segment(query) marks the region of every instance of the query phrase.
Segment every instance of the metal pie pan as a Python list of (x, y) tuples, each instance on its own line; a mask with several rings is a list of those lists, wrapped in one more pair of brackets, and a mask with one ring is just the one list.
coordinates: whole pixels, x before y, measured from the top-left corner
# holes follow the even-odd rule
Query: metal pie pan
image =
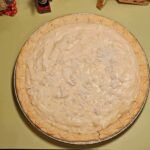
[[(14, 91), (16, 98), (17, 101), (20, 108), (22, 112), (26, 118), (30, 123), (35, 128), (40, 132), (51, 139), (65, 143), (79, 145), (94, 144), (103, 142), (111, 139), (115, 137), (124, 131), (131, 126), (138, 117), (142, 111), (146, 102), (148, 95), (149, 91), (149, 87), (147, 91), (147, 92), (145, 96), (145, 99), (138, 112), (130, 122), (126, 126), (122, 128), (117, 132), (108, 137), (101, 140), (89, 141), (84, 142), (82, 141), (74, 142), (63, 140), (60, 139), (52, 136), (42, 130), (37, 126), (36, 126), (25, 112), (21, 104), (17, 94), (16, 86), (15, 82), (16, 84), (16, 78), (15, 74), (16, 70), (16, 63), (13, 71), (13, 85)], [(149, 69), (148, 60), (147, 62), (147, 66)], [(87, 13), (78, 13), (81, 14), (89, 14)], [(136, 39), (139, 45), (141, 46), (137, 39)], [(131, 32), (130, 34), (134, 37), (134, 36)], [(74, 14), (69, 14), (72, 15)], [(117, 23), (119, 24), (118, 21)], [(96, 15), (95, 13), (94, 15)], [(109, 20), (111, 20), (110, 18)], [(146, 60), (146, 57), (145, 58)]]

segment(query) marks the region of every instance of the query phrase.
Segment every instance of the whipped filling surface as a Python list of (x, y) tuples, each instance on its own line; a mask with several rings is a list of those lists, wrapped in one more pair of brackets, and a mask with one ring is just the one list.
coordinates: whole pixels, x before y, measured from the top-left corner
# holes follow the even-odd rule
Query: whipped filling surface
[(32, 54), (26, 58), (26, 90), (30, 98), (30, 102), (34, 108), (34, 110), (41, 118), (45, 123), (54, 125), (58, 128), (71, 132), (89, 133), (105, 128), (116, 120), (125, 112), (129, 110), (132, 103), (136, 98), (139, 88), (138, 66), (132, 49), (128, 42), (121, 35), (111, 28), (99, 24), (79, 23), (78, 24), (74, 24), (62, 26), (46, 34), (36, 45)]

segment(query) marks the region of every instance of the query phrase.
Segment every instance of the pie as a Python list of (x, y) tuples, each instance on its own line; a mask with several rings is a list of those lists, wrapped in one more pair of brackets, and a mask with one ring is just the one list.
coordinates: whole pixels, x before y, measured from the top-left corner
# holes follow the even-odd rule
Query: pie
[(149, 84), (149, 77), (148, 64), (144, 53), (140, 45), (133, 35), (130, 33), (123, 27), (114, 21), (94, 14), (72, 14), (52, 20), (41, 27), (29, 38), (22, 48), (17, 60), (15, 71), (15, 88), (18, 100), (26, 116), (40, 131), (53, 138), (61, 141), (79, 144), (92, 143), (106, 140), (118, 134), (130, 125), (136, 118), (143, 107), (148, 94)]

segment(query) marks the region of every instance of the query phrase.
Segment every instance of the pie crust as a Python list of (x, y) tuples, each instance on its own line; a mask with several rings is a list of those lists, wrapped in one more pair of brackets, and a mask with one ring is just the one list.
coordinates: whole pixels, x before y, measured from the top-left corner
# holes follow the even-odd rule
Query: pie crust
[[(147, 98), (149, 86), (149, 75), (148, 64), (144, 53), (140, 45), (133, 35), (130, 33), (123, 27), (116, 22), (101, 16), (90, 14), (72, 14), (52, 20), (39, 28), (38, 30), (33, 33), (23, 46), (17, 59), (15, 70), (15, 88), (19, 103), (23, 111), (29, 120), (41, 131), (45, 134), (55, 139), (66, 142), (77, 144), (93, 143), (106, 140), (116, 135), (128, 127), (136, 118), (142, 109)], [(93, 83), (101, 81), (103, 85), (107, 84), (108, 79), (104, 80), (107, 71), (103, 71), (104, 76), (102, 76), (100, 81), (96, 77), (101, 74), (103, 67), (102, 65), (100, 69), (97, 67), (94, 71), (93, 68), (98, 65), (97, 63), (89, 69), (92, 73), (88, 77), (93, 76), (93, 81), (91, 90), (95, 89), (88, 98), (83, 97), (84, 101), (88, 101), (76, 112), (77, 114), (73, 116), (73, 111), (79, 108), (75, 105), (76, 101), (71, 102), (71, 99), (66, 100), (64, 92), (59, 91), (55, 91), (53, 87), (57, 85), (62, 75), (55, 74), (61, 71), (53, 68), (54, 72), (54, 85), (50, 90), (50, 92), (46, 92), (49, 87), (48, 85), (42, 86), (43, 82), (39, 86), (40, 78), (44, 80), (40, 69), (41, 63), (49, 64), (53, 63), (52, 59), (55, 59), (55, 55), (61, 52), (55, 53), (48, 59), (47, 54), (41, 53), (52, 46), (51, 45), (47, 46), (52, 40), (52, 44), (58, 49), (55, 40), (61, 37), (61, 34), (64, 34), (62, 41), (63, 43), (67, 37), (67, 33), (72, 39), (76, 32), (81, 32), (81, 43), (88, 37), (88, 31), (91, 35), (91, 39), (87, 38), (87, 44), (96, 42), (92, 49), (98, 44), (96, 40), (92, 40), (95, 34), (106, 30), (106, 33), (101, 33), (100, 35), (104, 36), (104, 39), (109, 36), (111, 40), (106, 42), (103, 51), (103, 46), (101, 47), (100, 52), (104, 51), (101, 59), (107, 62), (109, 54), (111, 60), (113, 56), (119, 61), (115, 65), (120, 67), (122, 70), (127, 69), (123, 75), (117, 75), (124, 78), (124, 74), (131, 77), (132, 80), (126, 85), (132, 89), (119, 87), (122, 88), (120, 99), (124, 102), (116, 101), (117, 105), (114, 98), (110, 99), (111, 93), (107, 93), (109, 85), (102, 92), (103, 96), (100, 95), (104, 100), (96, 105), (103, 108), (101, 108), (102, 112), (99, 112), (98, 116), (94, 116), (94, 113), (88, 112), (95, 107), (97, 108), (90, 99), (91, 97), (97, 102), (98, 98), (95, 96), (99, 95), (95, 91), (97, 84)], [(106, 45), (113, 44), (113, 42), (120, 36), (119, 43), (121, 38), (124, 42), (122, 42), (123, 47), (118, 49), (118, 53), (114, 54), (114, 50), (108, 52)], [(72, 90), (72, 86), (66, 89), (67, 94), (71, 93), (72, 98), (76, 98), (79, 104), (78, 96), (75, 92), (80, 92), (80, 86)], [(71, 57), (65, 50), (70, 46), (61, 43), (62, 52), (60, 58), (67, 59)], [(91, 63), (94, 52), (89, 54), (87, 49), (83, 55), (80, 55), (76, 58), (80, 58), (74, 63), (81, 61), (83, 56), (89, 55), (92, 59), (88, 59)], [(80, 79), (77, 78), (78, 74), (77, 72), (76, 79), (79, 83), (86, 79), (86, 75)], [(109, 98), (111, 104), (109, 106), (101, 104), (108, 101)], [(73, 53), (73, 57), (83, 51), (77, 49), (76, 53)], [(106, 115), (104, 112), (108, 107), (112, 112), (108, 113), (106, 110)], [(82, 65), (84, 66), (81, 71), (85, 69), (85, 65), (82, 62), (78, 67)], [(35, 82), (27, 81), (33, 77)], [(49, 96), (54, 95), (52, 100), (52, 98), (47, 101)], [(34, 73), (34, 63), (36, 63), (36, 70)], [(35, 53), (39, 51), (41, 47), (42, 51), (37, 54)], [(61, 59), (56, 62), (62, 64)], [(71, 44), (77, 40), (71, 40)], [(58, 97), (63, 99), (62, 101), (59, 99), (54, 97)], [(48, 44), (42, 45), (43, 41)], [(33, 88), (41, 91), (31, 90)], [(127, 52), (128, 46), (130, 51), (131, 52)], [(41, 62), (39, 57), (43, 57)], [(51, 70), (51, 66), (46, 66)], [(113, 117), (113, 113), (118, 112)], [(67, 118), (67, 117), (71, 117), (71, 121)], [(113, 48), (116, 50), (115, 43)], [(94, 92), (98, 95), (93, 96)], [(118, 88), (116, 94), (118, 94), (119, 89)], [(66, 101), (66, 107), (63, 107)], [(89, 29), (93, 29), (92, 33)], [(50, 79), (46, 79), (46, 83)], [(44, 93), (40, 93), (43, 89)], [(88, 97), (88, 93), (84, 95)], [(126, 64), (124, 59), (127, 59)], [(72, 37), (69, 32), (73, 34)], [(55, 49), (53, 45), (52, 50)], [(113, 90), (112, 86), (110, 92)], [(106, 56), (103, 55), (107, 52)], [(110, 66), (111, 62), (107, 65)], [(66, 88), (64, 85), (63, 90)], [(64, 50), (62, 46), (62, 45), (64, 45)], [(112, 45), (108, 49), (111, 49)], [(124, 49), (124, 55), (122, 53)], [(99, 70), (100, 74), (97, 74)], [(93, 118), (99, 118), (94, 120)], [(95, 81), (94, 78), (94, 73), (95, 75)]]

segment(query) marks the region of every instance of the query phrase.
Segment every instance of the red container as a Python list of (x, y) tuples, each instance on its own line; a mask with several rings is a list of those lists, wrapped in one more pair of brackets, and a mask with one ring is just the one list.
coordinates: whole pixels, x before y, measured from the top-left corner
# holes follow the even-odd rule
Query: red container
[(42, 13), (51, 12), (51, 10), (49, 0), (35, 0), (36, 6), (39, 13)]
[(16, 4), (16, 0), (0, 0), (0, 15), (6, 14), (4, 15), (14, 16), (17, 12)]

